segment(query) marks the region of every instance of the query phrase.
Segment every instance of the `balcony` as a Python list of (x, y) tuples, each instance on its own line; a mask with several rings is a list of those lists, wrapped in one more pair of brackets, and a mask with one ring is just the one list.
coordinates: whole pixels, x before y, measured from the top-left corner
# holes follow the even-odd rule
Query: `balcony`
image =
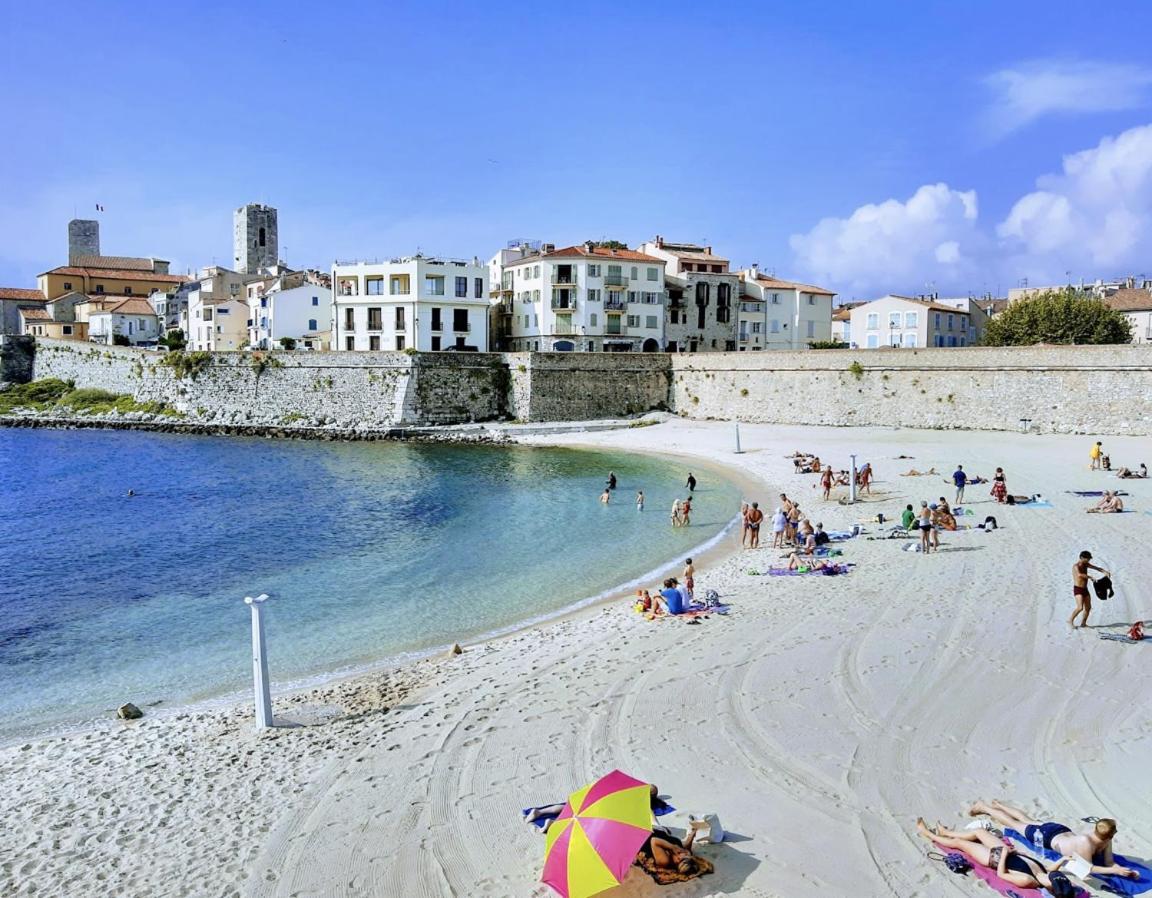
[(553, 272), (551, 279), (551, 284), (557, 286), (574, 286), (577, 282), (577, 274), (573, 272), (562, 274), (558, 272)]
[(551, 309), (559, 311), (571, 311), (575, 310), (577, 302), (575, 298), (564, 296), (561, 297), (553, 296), (550, 303)]
[(628, 287), (630, 283), (630, 279), (626, 276), (622, 274), (606, 274), (602, 277), (605, 288), (612, 289), (623, 289)]
[(471, 329), (470, 323), (466, 322), (462, 323), (454, 322), (453, 327), (453, 332), (458, 334), (463, 333), (469, 333)]
[(761, 312), (763, 308), (761, 301), (742, 301), (740, 305), (740, 310), (746, 312)]
[(612, 312), (612, 311), (621, 312), (625, 310), (626, 302), (624, 298), (609, 297), (609, 298), (604, 299), (603, 304), (605, 311)]

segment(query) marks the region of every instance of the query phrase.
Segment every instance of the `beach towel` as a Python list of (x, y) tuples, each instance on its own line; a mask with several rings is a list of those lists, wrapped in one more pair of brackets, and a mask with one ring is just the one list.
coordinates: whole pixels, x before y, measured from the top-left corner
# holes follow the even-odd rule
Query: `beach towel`
[[(652, 808), (652, 812), (654, 816), (659, 817), (669, 814), (677, 810), (662, 799), (657, 798), (653, 801)], [(547, 815), (539, 817), (532, 822), (532, 825), (543, 830), (548, 821), (556, 818), (558, 815)], [(522, 810), (522, 815), (526, 817), (533, 811), (540, 808), (527, 808)], [(551, 805), (540, 806), (543, 807), (550, 807)]]
[[(1118, 895), (1138, 895), (1152, 890), (1152, 868), (1138, 861), (1114, 853), (1114, 862), (1137, 871), (1141, 874), (1135, 880), (1112, 875), (1100, 874), (1092, 874), (1092, 877), (1100, 882), (1104, 890)], [(1057, 852), (1043, 848), (1028, 841), (1023, 834), (1011, 828), (1004, 829), (1005, 835), (1039, 855), (1050, 861), (1057, 861), (1062, 856)]]
[(853, 563), (836, 563), (817, 570), (789, 570), (785, 568), (770, 568), (767, 573), (773, 576), (796, 576), (825, 575), (829, 576), (849, 573)]
[[(1100, 490), (1091, 490), (1083, 491), (1071, 490), (1067, 493), (1083, 497), (1101, 497), (1104, 495), (1104, 491)], [(1123, 497), (1130, 495), (1124, 491), (1112, 491), (1114, 495), (1118, 495)]]
[(714, 866), (707, 860), (699, 856), (694, 856), (698, 863), (699, 872), (692, 874), (683, 874), (676, 870), (663, 869), (656, 866), (654, 859), (641, 852), (637, 854), (635, 864), (653, 879), (657, 884), (664, 885), (686, 882), (704, 875), (714, 873)]
[[(1014, 885), (999, 877), (996, 870), (978, 865), (973, 858), (972, 863), (972, 871), (976, 877), (1000, 894), (1010, 898), (1049, 898), (1049, 892), (1036, 888), (1024, 888)], [(1081, 888), (1077, 887), (1076, 898), (1090, 898), (1090, 893)], [(971, 855), (962, 851), (960, 852), (971, 859)], [(958, 849), (947, 849), (952, 852)]]
[(1024, 503), (1022, 502), (1013, 504), (1015, 508), (1025, 509), (1036, 508), (1053, 508), (1054, 506), (1048, 500), (1035, 500)]

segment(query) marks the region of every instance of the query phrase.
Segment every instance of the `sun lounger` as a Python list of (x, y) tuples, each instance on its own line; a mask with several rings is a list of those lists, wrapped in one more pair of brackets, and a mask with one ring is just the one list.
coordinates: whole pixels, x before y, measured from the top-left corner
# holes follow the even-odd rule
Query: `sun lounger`
[[(1152, 868), (1136, 860), (1115, 853), (1114, 858), (1116, 863), (1135, 870), (1140, 874), (1136, 880), (1112, 875), (1092, 874), (1093, 878), (1104, 884), (1106, 890), (1114, 894), (1129, 895), (1138, 895), (1152, 890)], [(1041, 848), (1028, 841), (1023, 834), (1012, 828), (1005, 828), (1004, 834), (1025, 847), (1050, 861), (1058, 861), (1061, 855), (1057, 852)]]

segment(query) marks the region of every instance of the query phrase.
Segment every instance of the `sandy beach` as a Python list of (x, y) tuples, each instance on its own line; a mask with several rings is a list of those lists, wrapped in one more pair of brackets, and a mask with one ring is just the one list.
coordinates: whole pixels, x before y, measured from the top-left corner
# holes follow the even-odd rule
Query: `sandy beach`
[[(1044, 495), (1052, 508), (997, 507), (984, 487), (969, 487), (970, 525), (994, 514), (999, 530), (943, 534), (941, 552), (927, 556), (902, 551), (903, 541), (856, 538), (841, 545), (855, 571), (840, 577), (773, 577), (750, 573), (783, 563), (777, 550), (742, 551), (733, 535), (698, 568), (697, 592), (715, 588), (733, 607), (726, 618), (647, 621), (620, 599), (441, 658), (276, 699), (277, 716), (299, 724), (256, 734), (248, 707), (143, 718), (0, 748), (0, 894), (23, 896), (543, 896), (552, 893), (538, 882), (544, 839), (521, 819), (520, 808), (564, 800), (568, 792), (614, 767), (656, 783), (678, 811), (663, 820), (681, 832), (689, 814), (718, 813), (732, 838), (700, 851), (716, 865), (716, 875), (661, 890), (634, 869), (616, 896), (933, 896), (993, 893), (925, 858), (928, 845), (914, 832), (917, 815), (955, 825), (974, 799), (1001, 797), (1069, 824), (1088, 814), (1118, 818), (1117, 851), (1152, 857), (1152, 817), (1142, 783), (1152, 752), (1152, 698), (1146, 688), (1152, 644), (1128, 645), (1070, 629), (1072, 563), (1083, 548), (1114, 575), (1118, 595), (1095, 609), (1089, 624), (1118, 626), (1152, 618), (1152, 566), (1147, 549), (1152, 484), (1088, 470), (1089, 437), (976, 432), (740, 426), (744, 454), (735, 455), (732, 423), (671, 420), (657, 426), (532, 439), (536, 442), (668, 454), (732, 468), (769, 514), (783, 490), (828, 529), (899, 514), (906, 504), (954, 494), (946, 479), (957, 463), (987, 478), (1002, 465), (1012, 493)], [(849, 451), (878, 472), (872, 494), (856, 507), (821, 502), (815, 476), (796, 475), (788, 455), (798, 448), (846, 468)], [(1086, 515), (1092, 501), (1065, 491), (1117, 488), (1129, 491), (1123, 515)], [(1102, 436), (1115, 467), (1149, 461), (1147, 439)], [(902, 477), (899, 472), (935, 466), (938, 476)], [(650, 508), (653, 526), (667, 526), (667, 509)], [(708, 502), (707, 477), (699, 470), (698, 505)]]

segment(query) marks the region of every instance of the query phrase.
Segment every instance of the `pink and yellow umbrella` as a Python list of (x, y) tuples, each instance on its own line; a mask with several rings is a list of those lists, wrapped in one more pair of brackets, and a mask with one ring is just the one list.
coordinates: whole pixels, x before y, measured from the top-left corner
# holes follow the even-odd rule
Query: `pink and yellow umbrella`
[(544, 869), (541, 879), (564, 898), (587, 898), (620, 884), (634, 861), (638, 850), (652, 831), (650, 785), (616, 770), (571, 794), (560, 814), (547, 831)]

